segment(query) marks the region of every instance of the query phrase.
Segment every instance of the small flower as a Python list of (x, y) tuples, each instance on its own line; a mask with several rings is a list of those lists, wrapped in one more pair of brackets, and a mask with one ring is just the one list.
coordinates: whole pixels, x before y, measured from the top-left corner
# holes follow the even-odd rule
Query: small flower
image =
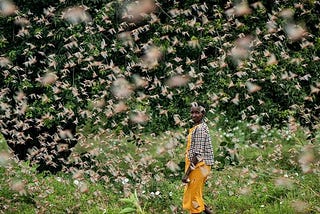
[(128, 178), (124, 178), (123, 180), (122, 178), (122, 184), (125, 184), (129, 182), (129, 179)]
[(78, 180), (74, 180), (73, 183), (78, 186), (80, 183)]

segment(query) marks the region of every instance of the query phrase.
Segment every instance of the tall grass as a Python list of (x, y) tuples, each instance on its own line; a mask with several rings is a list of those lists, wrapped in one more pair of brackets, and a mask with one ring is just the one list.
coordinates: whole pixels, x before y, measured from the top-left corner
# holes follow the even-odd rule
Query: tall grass
[[(125, 213), (183, 213), (181, 207), (183, 190), (184, 186), (181, 182), (185, 146), (184, 141), (184, 130), (167, 131), (159, 136), (145, 134), (135, 138), (125, 137), (104, 136), (99, 138), (88, 138), (74, 148), (69, 167), (56, 175), (36, 173), (36, 166), (31, 166), (26, 162), (18, 162), (10, 155), (4, 141), (1, 139), (0, 184), (0, 213), (108, 213), (112, 214)], [(205, 188), (205, 199), (207, 203), (217, 213), (320, 213), (320, 186), (319, 182), (320, 168), (320, 150), (318, 144), (309, 140), (305, 130), (300, 127), (296, 130), (285, 129), (281, 130), (269, 129), (265, 127), (254, 127), (249, 124), (240, 124), (234, 128), (227, 131), (212, 127), (211, 135), (217, 157), (220, 142), (227, 140), (234, 142), (236, 146), (233, 152), (237, 152), (239, 156), (239, 165), (225, 165), (221, 167), (214, 166)]]

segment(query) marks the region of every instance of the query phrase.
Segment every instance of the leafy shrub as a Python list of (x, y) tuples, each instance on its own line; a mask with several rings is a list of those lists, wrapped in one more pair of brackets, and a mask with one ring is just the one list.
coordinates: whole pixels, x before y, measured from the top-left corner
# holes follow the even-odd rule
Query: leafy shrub
[(83, 131), (100, 134), (106, 130), (116, 130), (118, 134), (146, 131), (158, 134), (167, 129), (186, 126), (189, 104), (196, 99), (210, 106), (208, 110), (210, 119), (216, 119), (219, 126), (232, 129), (239, 119), (279, 128), (285, 126), (290, 118), (295, 118), (298, 123), (314, 131), (318, 122), (319, 88), (319, 32), (318, 23), (319, 1), (302, 2), (294, 0), (272, 4), (268, 1), (238, 3), (187, 1), (183, 3), (169, 1), (159, 2), (139, 1), (134, 4), (146, 4), (146, 16), (130, 14), (135, 7), (126, 1), (33, 1), (16, 0), (14, 4), (8, 1), (10, 8), (19, 8), (16, 12), (1, 7), (0, 27), (1, 67), (1, 130), (8, 143), (20, 159), (30, 159), (40, 164), (39, 170), (60, 171), (70, 155), (71, 150), (79, 141)]

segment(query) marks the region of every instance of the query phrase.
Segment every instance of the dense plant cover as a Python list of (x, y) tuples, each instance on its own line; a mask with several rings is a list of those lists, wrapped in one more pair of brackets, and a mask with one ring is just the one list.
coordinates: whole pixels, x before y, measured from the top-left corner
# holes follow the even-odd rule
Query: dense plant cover
[(319, 1), (248, 1), (231, 2), (217, 1), (134, 1), (16, 1), (0, 0), (1, 92), (1, 131), (8, 144), (16, 153), (20, 159), (29, 159), (52, 171), (59, 170), (70, 154), (70, 149), (83, 139), (82, 133), (91, 133), (97, 136), (111, 130), (128, 135), (140, 130), (159, 133), (169, 128), (188, 125), (188, 105), (195, 100), (205, 102), (210, 112), (208, 117), (222, 125), (231, 126), (238, 120), (252, 120), (259, 124), (278, 126), (289, 120), (295, 120), (311, 129), (316, 129), (319, 113), (319, 37)]
[[(12, 157), (0, 137), (0, 213), (106, 213), (110, 214), (129, 213), (141, 214), (176, 213), (182, 214), (182, 196), (184, 187), (181, 181), (184, 166), (179, 163), (184, 159), (185, 144), (180, 143), (184, 130), (166, 131), (158, 136), (145, 134), (141, 136), (142, 145), (137, 145), (127, 142), (131, 138), (105, 134), (98, 139), (89, 139), (84, 143), (80, 142), (75, 147), (70, 158), (79, 165), (71, 167), (65, 172), (60, 172), (54, 175), (50, 174), (36, 173), (36, 166), (30, 168), (29, 164)], [(216, 127), (209, 123), (217, 164), (213, 166), (212, 172), (206, 184), (205, 193), (206, 202), (218, 214), (251, 213), (273, 213), (277, 214), (286, 213), (320, 213), (319, 177), (320, 173), (320, 149), (319, 144), (311, 144), (303, 127), (298, 126), (294, 129), (271, 129), (267, 127), (257, 127), (253, 132), (251, 124), (243, 123), (229, 131)], [(222, 160), (220, 146), (224, 146), (223, 139), (233, 139), (237, 146), (237, 152), (228, 141), (230, 159)], [(85, 160), (76, 155), (83, 151), (89, 151)], [(239, 161), (236, 166), (229, 165), (235, 155)], [(319, 131), (315, 138), (320, 139)]]
[[(169, 1), (140, 1), (68, 0), (52, 1), (0, 0), (0, 127), (4, 139), (0, 137), (0, 213), (43, 213), (47, 212), (62, 213), (181, 213), (181, 198), (183, 187), (180, 181), (184, 155), (184, 132), (188, 125), (189, 104), (196, 100), (206, 104), (217, 164), (207, 184), (208, 202), (217, 213), (319, 213), (319, 146), (314, 143), (320, 139), (317, 130), (319, 108), (319, 1)], [(3, 147), (4, 142), (8, 144), (18, 157), (29, 161), (20, 163)], [(65, 171), (56, 175), (38, 174), (36, 170)]]

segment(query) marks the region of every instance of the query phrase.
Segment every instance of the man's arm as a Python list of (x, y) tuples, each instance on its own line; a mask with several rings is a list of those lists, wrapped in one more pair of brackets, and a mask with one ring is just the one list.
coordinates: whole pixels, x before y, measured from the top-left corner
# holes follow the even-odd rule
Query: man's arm
[(189, 174), (190, 174), (192, 170), (194, 170), (196, 165), (199, 161), (200, 160), (196, 157), (198, 156), (194, 156), (192, 159), (190, 164), (182, 179), (182, 182), (185, 183), (189, 183), (189, 178), (188, 180)]

